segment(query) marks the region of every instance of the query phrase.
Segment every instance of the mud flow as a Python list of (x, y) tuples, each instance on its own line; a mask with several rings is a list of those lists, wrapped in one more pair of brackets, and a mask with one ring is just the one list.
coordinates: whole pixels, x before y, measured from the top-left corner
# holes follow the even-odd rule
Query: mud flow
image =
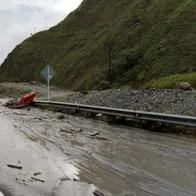
[(0, 171), (0, 189), (3, 193), (8, 195), (51, 196), (62, 196), (66, 195), (81, 196), (100, 196), (104, 195), (125, 196), (196, 196), (196, 141), (185, 137), (151, 132), (124, 126), (112, 126), (100, 121), (91, 120), (80, 117), (76, 117), (34, 108), (18, 110), (11, 110), (1, 106), (0, 111), (0, 160), (1, 164)]

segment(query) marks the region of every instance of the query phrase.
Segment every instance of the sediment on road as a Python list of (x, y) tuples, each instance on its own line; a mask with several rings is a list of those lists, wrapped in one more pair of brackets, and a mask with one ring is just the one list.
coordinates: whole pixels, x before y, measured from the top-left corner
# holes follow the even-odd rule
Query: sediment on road
[[(43, 190), (47, 192), (53, 192), (58, 186), (61, 191), (63, 196), (70, 189), (74, 191), (74, 187), (70, 185), (70, 181), (62, 181), (59, 187), (57, 177), (66, 177), (68, 172), (68, 178), (73, 179), (73, 185), (82, 182), (91, 183), (106, 196), (108, 192), (115, 196), (135, 195), (144, 196), (160, 195), (161, 196), (175, 195), (182, 196), (194, 196), (196, 192), (196, 177), (193, 173), (195, 169), (196, 161), (196, 144), (195, 139), (183, 137), (183, 136), (149, 132), (144, 130), (118, 125), (113, 126), (106, 123), (69, 115), (43, 110), (36, 108), (17, 110), (13, 110), (1, 107), (1, 114), (7, 117), (12, 124), (13, 130), (9, 135), (9, 128), (1, 129), (1, 136), (1, 157), (7, 156), (5, 162), (1, 161), (1, 171), (7, 175), (6, 171), (10, 171), (14, 176), (13, 181), (21, 172), (26, 175), (19, 175), (19, 183), (24, 179), (28, 179), (34, 176), (35, 173), (42, 172), (40, 179), (46, 180), (45, 183), (28, 181), (30, 189), (35, 183)], [(12, 169), (7, 167), (7, 164), (14, 164), (18, 165), (18, 159), (13, 158), (18, 154), (14, 152), (18, 148), (18, 152), (21, 156), (20, 161), (24, 169), (18, 172)], [(3, 150), (5, 145), (10, 146), (10, 150)], [(36, 191), (34, 196), (39, 196)], [(50, 186), (47, 190), (47, 182)], [(13, 149), (14, 140), (16, 144)], [(25, 148), (20, 147), (26, 144)], [(0, 172), (0, 177), (4, 179), (3, 177)], [(24, 185), (19, 185), (24, 189)], [(46, 193), (41, 195), (51, 195)], [(27, 193), (22, 195), (31, 195)], [(1, 125), (3, 124), (1, 117)]]

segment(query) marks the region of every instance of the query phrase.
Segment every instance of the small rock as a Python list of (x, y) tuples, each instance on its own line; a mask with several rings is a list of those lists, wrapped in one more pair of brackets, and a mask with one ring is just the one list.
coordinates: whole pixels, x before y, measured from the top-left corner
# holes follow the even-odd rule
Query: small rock
[(66, 117), (62, 114), (61, 114), (57, 116), (57, 119), (64, 119)]
[(67, 177), (64, 177), (60, 178), (60, 181), (67, 181), (71, 180)]
[(33, 177), (31, 177), (31, 179), (37, 182), (45, 183), (44, 182), (46, 181), (44, 180)]
[(100, 134), (100, 132), (96, 132), (92, 134), (89, 135), (92, 137), (94, 137)]
[(83, 131), (83, 129), (81, 128), (77, 129), (73, 129), (72, 127), (72, 129), (60, 128), (60, 131), (63, 132), (71, 134), (76, 133), (82, 133)]
[(60, 128), (60, 132), (63, 132), (71, 134), (73, 132), (71, 130), (67, 130), (62, 128)]
[(33, 85), (41, 86), (43, 84), (37, 81), (31, 81), (30, 84)]
[(81, 128), (77, 128), (79, 129), (71, 129), (72, 133), (75, 132), (75, 133), (79, 133), (83, 132), (83, 129)]
[(96, 118), (100, 118), (104, 115), (102, 114), (98, 114), (97, 113)]
[(105, 137), (94, 137), (94, 139), (106, 141), (110, 140), (109, 139)]
[(22, 167), (20, 166), (8, 164), (6, 165), (10, 168), (21, 170), (22, 170)]
[(36, 176), (41, 175), (43, 173), (41, 172), (37, 172), (32, 175)]
[(96, 190), (93, 192), (94, 196), (104, 196), (104, 194), (97, 190)]

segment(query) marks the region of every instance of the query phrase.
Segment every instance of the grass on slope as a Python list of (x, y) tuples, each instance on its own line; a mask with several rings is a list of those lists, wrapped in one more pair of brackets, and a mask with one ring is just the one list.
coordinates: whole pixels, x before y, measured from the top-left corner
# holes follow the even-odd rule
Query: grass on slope
[(2, 98), (7, 97), (5, 98), (9, 97), (16, 98), (20, 96), (28, 93), (32, 91), (31, 89), (25, 88), (20, 88), (8, 87), (1, 84), (0, 85), (0, 97)]
[(164, 77), (158, 80), (153, 80), (147, 83), (142, 87), (146, 89), (150, 88), (165, 89), (167, 89), (174, 88), (176, 84), (180, 83), (181, 82), (186, 82), (190, 83), (192, 87), (196, 88), (196, 73), (194, 72), (195, 73), (187, 74), (179, 74), (173, 75), (166, 77)]
[[(0, 69), (0, 79), (6, 81), (28, 81), (35, 80), (44, 81), (40, 73), (42, 69), (46, 64), (50, 63), (56, 71), (56, 76), (53, 84), (71, 89), (89, 90), (90, 89), (100, 89), (117, 86), (127, 85), (135, 88), (139, 88), (153, 79), (155, 80), (175, 74), (191, 73), (196, 71), (196, 58), (195, 54), (196, 44), (196, 0), (172, 0), (168, 1), (164, 0), (93, 0), (84, 0), (81, 6), (58, 25), (50, 30), (39, 33), (26, 40), (15, 49), (8, 57)], [(108, 76), (108, 47), (112, 47), (112, 66), (111, 70), (112, 76), (111, 80), (112, 86), (109, 85)]]

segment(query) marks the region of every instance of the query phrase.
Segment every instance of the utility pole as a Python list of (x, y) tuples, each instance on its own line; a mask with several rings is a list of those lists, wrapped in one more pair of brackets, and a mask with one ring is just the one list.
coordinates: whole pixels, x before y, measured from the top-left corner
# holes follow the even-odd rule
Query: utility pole
[(111, 87), (112, 79), (112, 72), (111, 68), (112, 64), (111, 66), (111, 61), (112, 47), (111, 45), (108, 45), (108, 78), (109, 84)]

